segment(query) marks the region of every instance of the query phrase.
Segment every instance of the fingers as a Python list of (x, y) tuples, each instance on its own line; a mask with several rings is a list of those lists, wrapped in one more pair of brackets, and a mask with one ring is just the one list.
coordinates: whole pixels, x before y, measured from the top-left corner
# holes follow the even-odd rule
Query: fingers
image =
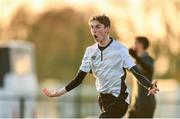
[(155, 85), (157, 84), (158, 80), (156, 80), (152, 83)]
[(153, 81), (152, 85), (153, 83), (153, 89), (155, 89), (157, 93), (159, 90), (157, 87), (157, 84), (158, 80), (154, 80), (156, 81)]
[(46, 88), (42, 90), (44, 91), (43, 92), (46, 94), (50, 93), (49, 92)]
[(43, 92), (46, 93), (47, 92), (47, 88), (43, 89)]
[(148, 97), (150, 95), (155, 95), (158, 91), (159, 93), (159, 89), (155, 87), (153, 89), (149, 90), (148, 95), (147, 93)]
[(154, 80), (152, 84), (153, 84), (153, 87), (157, 87), (157, 84), (158, 80)]
[(156, 81), (153, 83), (157, 84), (158, 80), (154, 80)]
[(50, 93), (47, 89), (46, 87), (44, 90), (43, 88), (43, 92), (45, 95), (50, 97)]
[(153, 95), (154, 94), (152, 90), (153, 89), (149, 90), (148, 94), (146, 95), (150, 96), (148, 95)]
[(157, 87), (156, 90), (156, 92), (159, 92), (160, 91)]
[(147, 95), (149, 96), (150, 95), (154, 95), (156, 93), (154, 92), (151, 90), (150, 90)]

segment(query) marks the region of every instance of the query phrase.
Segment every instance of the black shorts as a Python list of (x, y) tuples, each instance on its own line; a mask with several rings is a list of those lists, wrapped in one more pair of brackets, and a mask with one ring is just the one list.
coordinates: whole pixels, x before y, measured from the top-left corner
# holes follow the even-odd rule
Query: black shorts
[(98, 117), (101, 118), (122, 118), (126, 113), (128, 108), (128, 104), (127, 101), (126, 103), (124, 99), (120, 97), (116, 97), (111, 94), (100, 94), (98, 101), (102, 112), (100, 116)]

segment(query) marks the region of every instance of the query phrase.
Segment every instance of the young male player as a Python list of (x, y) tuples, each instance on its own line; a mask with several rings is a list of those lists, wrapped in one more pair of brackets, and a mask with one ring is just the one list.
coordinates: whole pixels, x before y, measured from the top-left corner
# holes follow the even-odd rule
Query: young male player
[[(147, 50), (149, 46), (149, 41), (147, 37), (141, 36), (139, 36), (135, 38), (135, 40), (134, 47), (130, 48), (129, 51), (130, 55), (136, 60), (137, 65), (139, 69), (142, 73), (143, 75), (147, 76), (148, 79), (151, 83), (152, 81), (152, 80), (154, 69), (154, 61), (152, 57), (147, 53)], [(129, 117), (132, 118), (152, 118), (155, 110), (156, 105), (155, 96), (153, 95), (148, 96), (146, 95), (148, 91), (144, 88), (141, 85), (137, 84), (138, 88), (138, 92), (136, 97), (135, 98), (135, 103), (129, 113)]]
[(46, 88), (44, 91), (45, 94), (50, 97), (55, 97), (60, 96), (78, 86), (89, 72), (92, 72), (96, 80), (96, 87), (99, 94), (99, 105), (102, 111), (100, 118), (113, 118), (118, 117), (120, 118), (124, 116), (127, 111), (129, 103), (129, 93), (125, 83), (126, 74), (125, 69), (129, 69), (137, 79), (148, 91), (148, 95), (153, 95), (160, 90), (154, 85), (158, 82), (151, 84), (147, 78), (141, 74), (132, 59), (127, 48), (126, 47), (109, 36), (110, 29), (111, 25), (110, 20), (107, 16), (103, 15), (97, 15), (90, 18), (89, 22), (91, 33), (94, 38), (96, 43), (94, 45), (87, 47), (83, 58), (82, 63), (76, 76), (68, 85), (63, 88), (59, 90), (48, 91)]

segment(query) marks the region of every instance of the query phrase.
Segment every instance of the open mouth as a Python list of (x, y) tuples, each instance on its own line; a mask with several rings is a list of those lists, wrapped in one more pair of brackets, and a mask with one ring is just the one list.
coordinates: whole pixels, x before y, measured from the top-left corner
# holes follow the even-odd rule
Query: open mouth
[(96, 35), (92, 35), (95, 37), (93, 38), (98, 38), (98, 36)]

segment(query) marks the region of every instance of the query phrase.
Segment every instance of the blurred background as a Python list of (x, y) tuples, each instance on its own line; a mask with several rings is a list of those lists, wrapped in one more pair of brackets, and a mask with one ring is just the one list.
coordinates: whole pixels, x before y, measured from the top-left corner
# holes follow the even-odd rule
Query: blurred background
[[(92, 75), (88, 75), (81, 85), (72, 91), (62, 97), (50, 99), (42, 94), (42, 89), (46, 87), (50, 89), (59, 89), (68, 83), (74, 77), (78, 70), (86, 47), (94, 43), (94, 41), (90, 33), (88, 23), (88, 19), (93, 15), (104, 13), (110, 17), (112, 24), (111, 35), (126, 46), (131, 47), (134, 42), (134, 37), (138, 35), (143, 35), (149, 38), (151, 44), (149, 51), (155, 60), (155, 71), (154, 78), (159, 80), (158, 84), (160, 91), (157, 95), (157, 105), (155, 117), (180, 117), (179, 111), (180, 109), (180, 25), (180, 0), (115, 0), (0, 0), (0, 117), (30, 117), (37, 117), (41, 118), (50, 117), (98, 117), (100, 110), (97, 103), (98, 94), (96, 92), (94, 85), (95, 81)], [(132, 75), (128, 75), (127, 80), (127, 84), (132, 91)]]

